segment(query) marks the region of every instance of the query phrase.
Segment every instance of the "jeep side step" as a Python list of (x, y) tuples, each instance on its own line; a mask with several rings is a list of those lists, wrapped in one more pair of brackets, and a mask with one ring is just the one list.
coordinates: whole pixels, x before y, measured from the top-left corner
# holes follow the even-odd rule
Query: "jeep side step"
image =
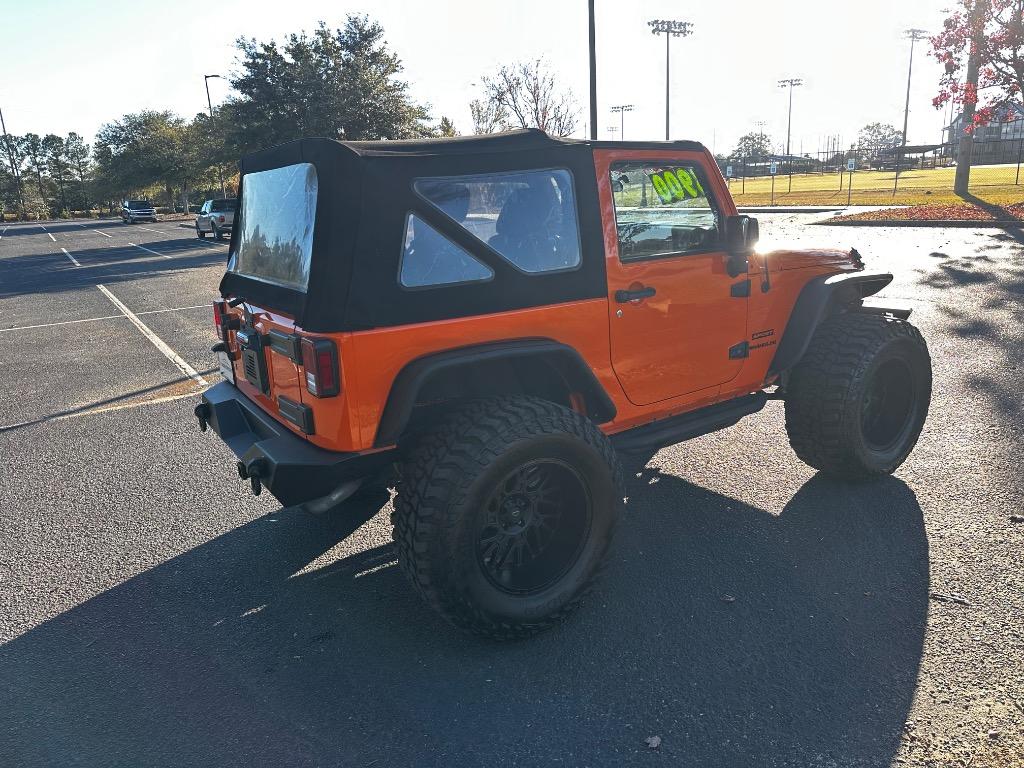
[(653, 451), (734, 425), (745, 416), (755, 413), (764, 407), (768, 399), (766, 392), (759, 392), (709, 406), (631, 429), (611, 436), (612, 445), (622, 454), (632, 455)]

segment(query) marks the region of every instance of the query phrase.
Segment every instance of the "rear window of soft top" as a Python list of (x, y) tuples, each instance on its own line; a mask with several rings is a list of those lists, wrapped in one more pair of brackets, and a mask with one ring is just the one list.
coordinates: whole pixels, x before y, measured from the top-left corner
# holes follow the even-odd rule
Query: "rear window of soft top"
[(246, 174), (242, 181), (240, 227), (237, 252), (229, 259), (228, 270), (254, 279), (305, 292), (308, 283), (318, 189), (316, 168), (308, 162)]

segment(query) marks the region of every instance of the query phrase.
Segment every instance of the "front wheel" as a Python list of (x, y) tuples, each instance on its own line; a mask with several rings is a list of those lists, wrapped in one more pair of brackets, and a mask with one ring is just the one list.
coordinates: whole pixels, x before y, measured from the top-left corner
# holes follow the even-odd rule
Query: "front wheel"
[(596, 582), (622, 508), (621, 469), (609, 441), (594, 424), (576, 412), (545, 400), (525, 396), (476, 401), (452, 413), (442, 424), (421, 438), (406, 460), (392, 518), (399, 563), (423, 599), (456, 626), (475, 634), (497, 639), (513, 639), (528, 636), (548, 628), (571, 613)]
[(918, 330), (906, 321), (877, 315), (852, 312), (828, 318), (817, 330), (805, 355), (793, 370), (786, 391), (786, 426), (792, 446), (800, 459), (811, 466), (832, 475), (852, 480), (892, 473), (905, 461), (919, 438), (929, 408), (932, 384), (931, 362), (926, 342)]

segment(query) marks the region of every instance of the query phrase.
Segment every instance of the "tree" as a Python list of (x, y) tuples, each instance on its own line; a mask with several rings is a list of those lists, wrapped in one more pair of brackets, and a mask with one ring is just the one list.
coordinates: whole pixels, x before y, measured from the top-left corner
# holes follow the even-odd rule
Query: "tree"
[(892, 125), (875, 122), (866, 125), (859, 131), (857, 140), (859, 148), (863, 150), (870, 155), (875, 155), (884, 150), (900, 146), (902, 142), (902, 132)]
[(735, 147), (730, 155), (730, 159), (739, 159), (751, 157), (760, 158), (771, 154), (772, 140), (770, 136), (760, 132), (750, 132), (740, 137)]
[(117, 195), (141, 191), (158, 184), (166, 191), (168, 204), (174, 204), (176, 186), (186, 195), (188, 186), (196, 172), (195, 145), (188, 122), (168, 111), (161, 112), (145, 111), (124, 116), (121, 120), (104, 125), (97, 133), (94, 154), (102, 187), (108, 194)]
[(483, 103), (471, 104), (474, 117), (475, 130), (478, 123), (477, 111), (484, 119), (479, 124), (490, 129), (476, 132), (491, 132), (498, 123), (503, 127), (537, 128), (556, 136), (567, 136), (576, 128), (579, 111), (575, 98), (570, 90), (560, 87), (548, 63), (542, 59), (502, 66), (494, 75), (481, 78), (484, 95)]
[(55, 134), (48, 134), (42, 138), (42, 147), (45, 155), (48, 171), (52, 179), (57, 183), (60, 195), (60, 205), (57, 212), (58, 216), (69, 210), (66, 195), (66, 182), (70, 168), (66, 153), (65, 139)]
[(459, 135), (459, 134), (451, 120), (443, 115), (437, 129), (437, 135), (441, 137), (454, 137)]
[(349, 15), (343, 28), (331, 31), (322, 21), (311, 35), (304, 32), (288, 36), (283, 44), (245, 39), (237, 40), (241, 70), (231, 81), (238, 95), (223, 105), (230, 143), (237, 152), (245, 152), (305, 136), (321, 136), (353, 140), (410, 138), (431, 135), (427, 108), (412, 101), (407, 83), (397, 78), (403, 69), (400, 59), (386, 47), (383, 27), (364, 16)]
[[(964, 128), (969, 133), (976, 126), (991, 122), (994, 108), (1008, 101), (1020, 103), (1024, 89), (1024, 0), (957, 0), (955, 8), (944, 21), (942, 31), (930, 39), (933, 56), (945, 66), (945, 74), (941, 80), (939, 92), (932, 102), (938, 110), (950, 102), (955, 107), (974, 107), (974, 116)], [(977, 57), (978, 81), (976, 85), (963, 72), (972, 50)]]
[(493, 133), (504, 129), (507, 125), (507, 112), (501, 105), (488, 99), (475, 99), (470, 102), (470, 110), (473, 123), (473, 133), (478, 135)]
[(43, 183), (43, 175), (46, 171), (42, 139), (38, 134), (28, 133), (17, 139), (22, 154), (30, 171), (35, 175), (40, 198), (46, 198)]
[(67, 158), (78, 186), (83, 210), (88, 212), (89, 206), (87, 179), (90, 167), (90, 146), (84, 142), (83, 138), (75, 132), (70, 132), (65, 142), (65, 147)]

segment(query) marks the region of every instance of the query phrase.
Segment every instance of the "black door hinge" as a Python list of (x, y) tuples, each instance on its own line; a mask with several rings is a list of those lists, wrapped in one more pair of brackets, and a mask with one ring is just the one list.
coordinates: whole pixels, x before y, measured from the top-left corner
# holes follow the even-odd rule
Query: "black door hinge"
[(744, 298), (751, 296), (751, 280), (747, 279), (737, 283), (732, 284), (730, 288), (730, 293), (731, 297)]
[(738, 359), (747, 358), (749, 355), (749, 342), (743, 341), (729, 348), (728, 355), (730, 359)]

